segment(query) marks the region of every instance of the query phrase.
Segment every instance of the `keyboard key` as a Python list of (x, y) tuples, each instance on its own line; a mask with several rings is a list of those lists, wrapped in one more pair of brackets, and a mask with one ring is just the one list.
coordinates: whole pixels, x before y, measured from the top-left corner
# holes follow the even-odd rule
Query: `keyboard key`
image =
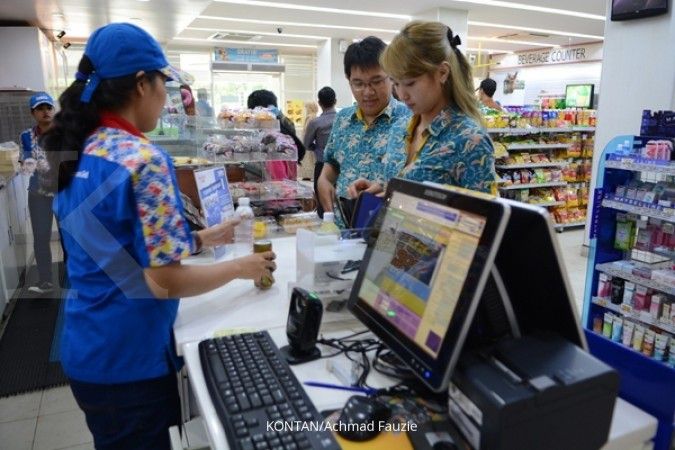
[(244, 438), (246, 439), (242, 439), (238, 442), (242, 450), (255, 450), (254, 444), (253, 443), (250, 438)]
[(272, 392), (272, 396), (274, 399), (276, 403), (280, 403), (284, 401), (285, 399), (285, 397), (282, 391), (278, 389), (273, 391)]
[(264, 436), (262, 433), (258, 433), (252, 436), (253, 443), (263, 442), (264, 440)]
[(245, 393), (242, 393), (237, 395), (237, 400), (242, 411), (243, 411), (247, 410), (251, 408), (251, 403), (250, 403), (248, 398)]
[(252, 428), (258, 426), (259, 424), (258, 420), (254, 417), (253, 417), (246, 419), (246, 425), (250, 428)]
[(245, 424), (244, 420), (239, 420), (234, 422), (233, 421), (233, 426), (235, 429), (240, 428), (246, 428), (246, 422)]
[(254, 408), (258, 408), (262, 406), (262, 401), (260, 397), (257, 393), (254, 393), (250, 394), (249, 399), (251, 403)]

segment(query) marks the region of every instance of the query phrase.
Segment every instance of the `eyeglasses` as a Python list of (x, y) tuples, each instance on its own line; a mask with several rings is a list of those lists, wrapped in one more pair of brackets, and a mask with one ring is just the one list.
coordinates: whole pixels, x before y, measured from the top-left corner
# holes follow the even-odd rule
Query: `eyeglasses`
[(350, 81), (350, 85), (353, 91), (357, 92), (361, 92), (365, 90), (369, 87), (374, 90), (378, 90), (384, 86), (387, 79), (385, 78), (377, 78), (367, 82), (359, 80)]

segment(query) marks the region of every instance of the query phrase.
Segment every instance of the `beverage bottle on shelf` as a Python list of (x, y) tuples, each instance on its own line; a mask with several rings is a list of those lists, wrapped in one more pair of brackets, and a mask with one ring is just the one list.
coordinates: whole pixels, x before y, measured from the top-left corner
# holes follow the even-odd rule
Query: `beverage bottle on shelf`
[(234, 228), (234, 256), (238, 257), (247, 255), (252, 253), (253, 249), (253, 228), (254, 214), (252, 209), (250, 206), (250, 199), (246, 197), (239, 198), (238, 205), (235, 211), (235, 215), (240, 218), (240, 223)]

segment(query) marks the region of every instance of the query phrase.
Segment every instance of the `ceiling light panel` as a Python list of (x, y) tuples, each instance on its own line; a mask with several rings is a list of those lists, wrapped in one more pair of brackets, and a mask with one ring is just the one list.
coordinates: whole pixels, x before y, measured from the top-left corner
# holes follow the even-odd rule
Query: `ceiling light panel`
[(284, 30), (281, 34), (277, 31), (272, 32), (256, 30), (232, 28), (226, 27), (215, 28), (203, 27), (190, 27), (186, 28), (186, 31), (194, 30), (195, 31), (203, 31), (212, 33), (215, 32), (230, 32), (237, 33), (254, 34), (266, 36), (280, 36), (286, 38), (297, 38), (317, 40), (322, 40), (329, 39), (331, 36), (321, 35), (312, 35), (288, 33)]
[[(201, 39), (208, 40), (217, 33), (223, 34), (223, 35), (231, 34), (234, 36), (257, 36), (257, 41), (263, 41), (279, 43), (295, 44), (310, 45), (315, 46), (321, 44), (326, 41), (322, 39), (293, 37), (276, 34), (264, 34), (253, 31), (222, 30), (200, 30), (188, 28), (182, 32), (177, 36), (178, 38)], [(233, 39), (228, 39), (227, 36), (223, 36), (223, 40), (235, 40)], [(240, 40), (240, 37), (235, 38)]]
[(408, 21), (412, 20), (412, 16), (400, 14), (394, 14), (383, 11), (377, 12), (373, 11), (333, 8), (309, 5), (289, 3), (265, 1), (253, 0), (214, 0), (218, 3), (223, 3), (249, 6), (256, 6), (268, 8), (287, 9), (299, 11), (308, 11), (335, 14), (374, 17), (394, 19), (400, 20), (404, 23)]
[(329, 30), (354, 31), (364, 34), (361, 32), (394, 34), (398, 33), (399, 29), (389, 28), (364, 27), (356, 26), (331, 24), (316, 22), (305, 22), (287, 21), (258, 19), (210, 16), (203, 15), (198, 17), (192, 24), (193, 27), (202, 27), (211, 28), (221, 26), (226, 23), (252, 24), (274, 26), (288, 26), (311, 29), (315, 31), (321, 29)]
[(469, 35), (468, 40), (473, 43), (478, 42), (498, 42), (508, 44), (522, 45), (536, 47), (551, 47), (559, 44), (547, 42), (548, 43), (523, 40), (511, 39), (504, 39), (496, 37), (473, 36)]
[[(256, 41), (254, 42), (248, 42), (244, 45), (259, 47), (257, 46), (274, 47), (291, 47), (311, 49), (316, 49), (318, 45), (306, 44), (292, 44), (263, 41)], [(236, 41), (220, 40), (216, 41), (208, 39), (192, 38), (185, 38), (179, 37), (172, 40), (173, 43), (180, 43), (184, 42), (201, 43), (207, 46), (213, 46), (221, 43), (242, 45), (242, 41)]]
[(536, 28), (534, 27), (521, 26), (499, 23), (486, 22), (470, 20), (468, 22), (469, 26), (481, 26), (490, 28), (494, 28), (510, 30), (518, 30), (562, 36), (579, 37), (595, 41), (604, 39), (602, 35), (593, 35), (581, 33), (570, 32), (557, 29)]
[(548, 7), (527, 4), (500, 0), (452, 0), (455, 2), (476, 5), (481, 5), (500, 8), (514, 9), (524, 11), (528, 11), (575, 17), (600, 21), (604, 22), (606, 18), (604, 14), (593, 14), (584, 12)]
[[(213, 17), (227, 19), (252, 20), (259, 20), (277, 23), (282, 22), (300, 23), (317, 26), (339, 27), (344, 30), (351, 27), (362, 28), (371, 28), (383, 30), (393, 30), (397, 33), (408, 21), (389, 18), (379, 18), (364, 16), (334, 14), (316, 11), (285, 10), (271, 7), (212, 2), (209, 6), (202, 11), (199, 17)], [(191, 26), (197, 26), (194, 22)]]

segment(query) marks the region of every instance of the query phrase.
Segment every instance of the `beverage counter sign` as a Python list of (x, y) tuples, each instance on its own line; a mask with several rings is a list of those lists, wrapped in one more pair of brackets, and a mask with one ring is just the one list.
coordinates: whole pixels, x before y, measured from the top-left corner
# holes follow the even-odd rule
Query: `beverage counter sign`
[(261, 49), (239, 48), (214, 48), (214, 61), (223, 62), (262, 63), (278, 63), (278, 51), (275, 49)]
[(498, 55), (492, 58), (493, 62), (498, 64), (498, 68), (520, 67), (525, 66), (563, 64), (582, 62), (598, 61), (602, 60), (602, 44), (590, 44), (581, 46), (549, 48), (551, 49), (517, 53), (505, 55)]
[(547, 51), (526, 53), (517, 55), (518, 59), (518, 65), (545, 64), (566, 63), (580, 61), (585, 61), (587, 58), (585, 47), (578, 47), (574, 48), (562, 48), (552, 49)]

